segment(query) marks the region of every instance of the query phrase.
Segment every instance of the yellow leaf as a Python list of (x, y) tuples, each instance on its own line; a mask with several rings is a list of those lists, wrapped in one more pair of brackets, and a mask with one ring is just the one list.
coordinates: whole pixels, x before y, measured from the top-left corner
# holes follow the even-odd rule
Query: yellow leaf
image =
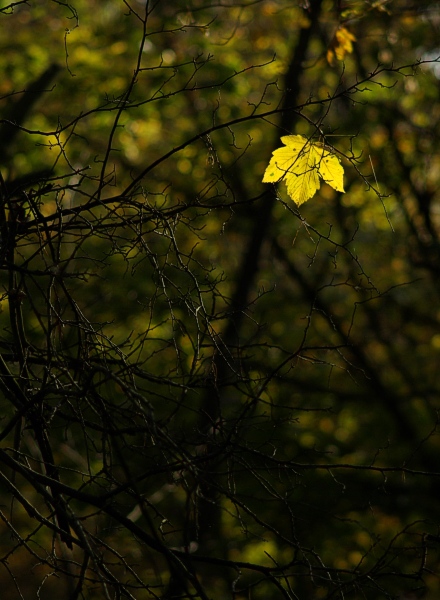
[(327, 62), (331, 65), (333, 65), (333, 59), (335, 55), (338, 60), (343, 61), (346, 54), (352, 53), (353, 49), (353, 44), (356, 40), (356, 38), (348, 29), (341, 25), (336, 32), (331, 44), (327, 52)]
[(344, 192), (343, 183), (343, 168), (337, 156), (331, 153), (323, 144), (311, 142), (301, 135), (282, 136), (281, 140), (285, 146), (274, 151), (263, 178), (263, 182), (279, 183), (283, 179), (286, 183), (288, 193), (295, 202), (300, 205), (312, 197), (320, 187), (320, 177), (337, 191)]
[(343, 60), (346, 54), (352, 52), (353, 48), (352, 42), (356, 41), (356, 37), (349, 31), (345, 27), (341, 27), (336, 32), (336, 36), (337, 43), (335, 49), (335, 53), (338, 60)]

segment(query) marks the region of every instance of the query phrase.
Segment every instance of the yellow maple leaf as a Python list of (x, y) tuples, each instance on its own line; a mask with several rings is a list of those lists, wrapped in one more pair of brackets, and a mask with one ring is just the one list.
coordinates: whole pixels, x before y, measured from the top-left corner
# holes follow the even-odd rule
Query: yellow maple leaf
[(343, 61), (346, 54), (352, 53), (353, 49), (353, 44), (356, 40), (356, 38), (345, 26), (340, 26), (336, 32), (331, 44), (327, 52), (327, 62), (332, 66), (334, 55), (338, 60)]
[(283, 179), (286, 183), (288, 193), (298, 206), (312, 198), (320, 186), (320, 177), (337, 191), (344, 192), (343, 183), (343, 169), (338, 157), (319, 142), (312, 142), (300, 135), (283, 136), (281, 140), (284, 146), (275, 150), (263, 177), (263, 182), (279, 183)]
[(346, 53), (351, 53), (353, 50), (353, 42), (356, 41), (356, 37), (347, 29), (344, 27), (340, 27), (336, 33), (336, 39), (338, 43), (335, 50), (336, 56), (339, 60), (343, 60)]

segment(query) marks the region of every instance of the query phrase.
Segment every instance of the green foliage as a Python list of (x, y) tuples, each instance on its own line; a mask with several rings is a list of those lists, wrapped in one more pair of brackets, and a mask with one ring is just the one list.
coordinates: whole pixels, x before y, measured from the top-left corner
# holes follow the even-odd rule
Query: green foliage
[[(1, 324), (0, 345), (0, 484), (3, 498), (0, 579), (5, 597), (134, 598), (397, 598), (406, 593), (438, 595), (438, 406), (440, 225), (439, 204), (438, 6), (427, 0), (410, 9), (404, 1), (357, 2), (264, 0), (239, 3), (76, 0), (72, 3), (38, 1), (2, 3), (0, 148)], [(286, 199), (281, 179), (305, 174), (277, 163), (279, 139), (325, 140), (310, 147), (317, 153), (336, 148), (344, 166), (344, 184), (338, 158), (335, 182), (325, 173), (315, 201), (298, 208)], [(260, 183), (271, 160), (270, 186)]]

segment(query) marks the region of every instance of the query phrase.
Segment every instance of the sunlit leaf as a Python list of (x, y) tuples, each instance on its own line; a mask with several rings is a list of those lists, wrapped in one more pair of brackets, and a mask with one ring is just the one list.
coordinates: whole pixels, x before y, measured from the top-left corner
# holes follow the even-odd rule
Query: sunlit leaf
[(281, 140), (285, 146), (274, 151), (263, 178), (263, 182), (270, 183), (279, 183), (282, 179), (286, 182), (288, 194), (299, 205), (312, 198), (320, 186), (320, 178), (337, 191), (344, 192), (343, 183), (343, 168), (337, 156), (320, 143), (310, 141), (300, 135), (283, 136)]
[(327, 60), (329, 64), (333, 64), (333, 60), (335, 56), (340, 61), (344, 61), (346, 54), (352, 53), (353, 49), (353, 42), (356, 41), (356, 38), (346, 27), (340, 26), (337, 30), (331, 45), (327, 53)]

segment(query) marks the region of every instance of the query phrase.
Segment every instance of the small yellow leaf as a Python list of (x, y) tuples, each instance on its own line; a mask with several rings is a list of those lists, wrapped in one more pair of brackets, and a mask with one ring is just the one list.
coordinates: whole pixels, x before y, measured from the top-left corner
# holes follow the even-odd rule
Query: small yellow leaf
[(347, 53), (352, 53), (353, 49), (353, 45), (352, 42), (356, 41), (356, 37), (349, 31), (345, 27), (341, 27), (336, 31), (336, 36), (337, 43), (335, 47), (335, 53), (338, 60), (343, 60)]
[(320, 177), (337, 191), (344, 192), (343, 183), (343, 168), (337, 156), (333, 154), (322, 143), (315, 143), (300, 135), (283, 136), (281, 140), (285, 146), (275, 150), (263, 177), (263, 182), (279, 183), (282, 179), (286, 182), (288, 194), (299, 205), (312, 198), (320, 186)]
[(353, 49), (353, 44), (356, 40), (356, 38), (345, 26), (340, 26), (337, 30), (328, 50), (327, 51), (327, 62), (332, 66), (335, 55), (338, 60), (343, 61), (346, 54), (352, 53)]

